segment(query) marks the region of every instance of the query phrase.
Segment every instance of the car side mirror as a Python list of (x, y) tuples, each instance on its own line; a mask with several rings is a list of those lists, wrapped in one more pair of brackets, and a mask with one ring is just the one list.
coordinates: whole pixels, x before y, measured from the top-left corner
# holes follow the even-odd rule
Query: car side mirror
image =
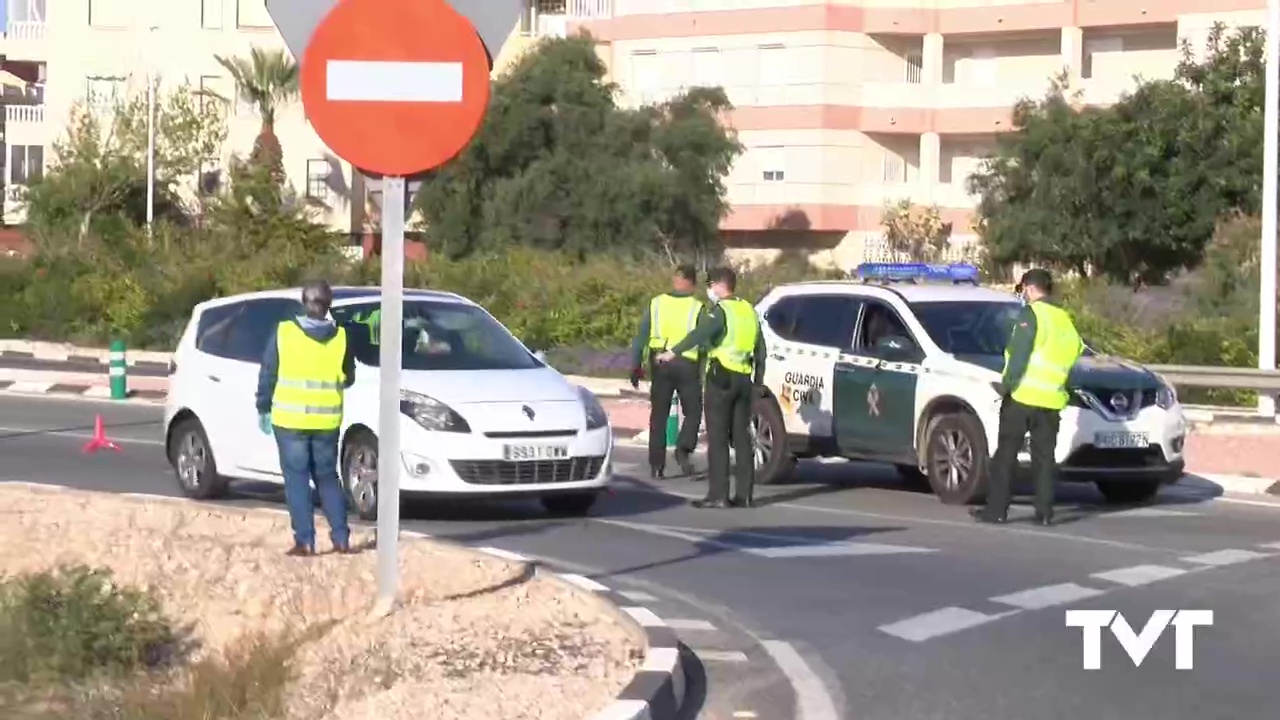
[(908, 338), (896, 335), (888, 335), (879, 338), (875, 344), (876, 351), (882, 358), (892, 360), (901, 360), (914, 357), (917, 349), (914, 343)]
[(541, 362), (546, 363), (547, 359), (546, 352), (539, 350), (532, 353), (534, 358)]

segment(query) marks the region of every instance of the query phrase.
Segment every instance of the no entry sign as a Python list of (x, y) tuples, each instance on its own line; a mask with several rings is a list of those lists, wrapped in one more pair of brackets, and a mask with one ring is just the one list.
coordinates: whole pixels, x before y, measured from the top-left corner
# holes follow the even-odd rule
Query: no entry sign
[(384, 175), (407, 176), (430, 170), (448, 161), (469, 143), (482, 122), (489, 100), (489, 56), (473, 25), (443, 0), (341, 0), (323, 19), (311, 37), (301, 63), (300, 84), (305, 112), (317, 134), (336, 154), (365, 171)]

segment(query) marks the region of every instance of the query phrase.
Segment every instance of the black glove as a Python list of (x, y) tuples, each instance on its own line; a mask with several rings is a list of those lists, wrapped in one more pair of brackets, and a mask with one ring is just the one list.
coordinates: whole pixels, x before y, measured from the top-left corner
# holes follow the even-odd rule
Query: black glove
[(631, 370), (629, 378), (630, 383), (633, 388), (634, 389), (638, 390), (640, 380), (643, 376), (643, 371), (641, 367), (636, 367)]

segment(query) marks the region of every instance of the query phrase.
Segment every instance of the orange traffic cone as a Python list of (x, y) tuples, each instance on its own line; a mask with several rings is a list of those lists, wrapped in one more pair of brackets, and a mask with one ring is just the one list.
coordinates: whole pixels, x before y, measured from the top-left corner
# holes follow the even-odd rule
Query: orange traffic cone
[(121, 451), (121, 447), (106, 437), (104, 424), (101, 414), (95, 416), (94, 431), (93, 437), (83, 448), (83, 453), (93, 453), (102, 449), (108, 449), (117, 452)]

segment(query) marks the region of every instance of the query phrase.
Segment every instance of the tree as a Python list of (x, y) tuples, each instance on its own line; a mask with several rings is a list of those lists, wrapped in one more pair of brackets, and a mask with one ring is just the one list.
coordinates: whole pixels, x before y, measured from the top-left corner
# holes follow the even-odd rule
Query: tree
[[(110, 229), (125, 224), (141, 225), (146, 218), (147, 101), (144, 93), (133, 95), (105, 111), (80, 102), (71, 109), (66, 135), (53, 143), (53, 158), (43, 178), (32, 185), (25, 199), (28, 221), (46, 251), (57, 251), (61, 240), (75, 238), (69, 249), (83, 252), (89, 235), (110, 235)], [(221, 117), (201, 103), (186, 85), (160, 95), (156, 104), (155, 184), (157, 217), (182, 221), (188, 213), (182, 189), (186, 181), (193, 180), (207, 158), (218, 156), (227, 131)]]
[(299, 94), (299, 66), (282, 50), (265, 50), (254, 46), (248, 58), (215, 56), (216, 61), (228, 71), (236, 83), (238, 98), (257, 109), (261, 120), (261, 129), (255, 141), (250, 158), (251, 163), (268, 169), (272, 178), (281, 186), (285, 181), (282, 148), (274, 130), (277, 113), (281, 106), (296, 99)]
[(625, 110), (615, 105), (616, 86), (604, 80), (608, 72), (589, 37), (543, 40), (495, 83), (489, 111), (476, 139), (453, 161), (428, 175), (414, 203), (426, 221), (433, 250), (457, 257), (487, 246), (513, 244), (585, 254), (601, 251), (638, 255), (705, 255), (717, 242), (719, 221), (728, 210), (722, 178), (742, 149), (732, 132), (723, 127), (718, 117), (731, 106), (720, 88), (694, 88), (660, 105)]
[(1143, 82), (1114, 105), (1104, 108), (1080, 107), (1079, 97), (1068, 97), (1061, 78), (1041, 100), (1024, 100), (1014, 108), (1014, 131), (1000, 138), (996, 153), (970, 181), (970, 191), (979, 194), (979, 227), (994, 262), (1032, 262), (1139, 286), (1166, 282), (1177, 271), (1198, 266), (1220, 218), (1230, 213), (1256, 209), (1260, 182), (1262, 34), (1249, 27), (1228, 35), (1220, 24), (1210, 34), (1203, 59), (1197, 59), (1186, 42), (1173, 80)]
[(908, 198), (894, 203), (886, 202), (882, 214), (881, 222), (885, 229), (884, 238), (893, 254), (913, 262), (936, 262), (942, 260), (950, 248), (952, 224), (942, 220), (938, 206), (925, 208), (914, 206)]

